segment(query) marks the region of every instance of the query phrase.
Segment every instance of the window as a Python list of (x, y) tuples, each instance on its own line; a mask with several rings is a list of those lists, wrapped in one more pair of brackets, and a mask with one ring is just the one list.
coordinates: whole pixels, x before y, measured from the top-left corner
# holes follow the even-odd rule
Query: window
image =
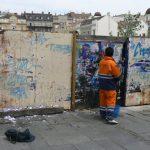
[(119, 31), (117, 34), (119, 38)]
[(95, 35), (95, 30), (93, 30), (93, 35)]
[(12, 27), (14, 31), (16, 28), (15, 26)]

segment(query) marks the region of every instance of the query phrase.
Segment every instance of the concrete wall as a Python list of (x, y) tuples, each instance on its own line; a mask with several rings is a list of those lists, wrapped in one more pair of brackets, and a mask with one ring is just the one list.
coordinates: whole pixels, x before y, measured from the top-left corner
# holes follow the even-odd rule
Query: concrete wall
[(149, 104), (150, 104), (150, 39), (146, 38), (130, 38), (129, 51), (128, 77), (127, 82), (128, 83), (127, 90), (126, 102), (126, 106), (134, 105)]
[(40, 105), (45, 106), (59, 106), (64, 107), (68, 109), (70, 108), (71, 94), (71, 75), (72, 53), (72, 35), (70, 34), (38, 33), (14, 31), (8, 31), (0, 35), (0, 107), (3, 108), (9, 107), (13, 107), (17, 108), (30, 106), (39, 107)]

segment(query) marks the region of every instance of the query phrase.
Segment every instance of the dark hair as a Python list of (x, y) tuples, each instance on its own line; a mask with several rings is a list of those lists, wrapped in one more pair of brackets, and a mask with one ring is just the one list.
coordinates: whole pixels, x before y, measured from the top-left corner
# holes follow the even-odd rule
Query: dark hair
[(113, 48), (109, 47), (108, 46), (105, 50), (105, 56), (113, 56), (114, 50)]

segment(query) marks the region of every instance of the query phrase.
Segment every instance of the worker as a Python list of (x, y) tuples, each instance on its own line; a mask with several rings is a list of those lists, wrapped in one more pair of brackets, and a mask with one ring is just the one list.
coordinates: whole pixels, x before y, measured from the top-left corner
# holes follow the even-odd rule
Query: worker
[(100, 87), (99, 94), (100, 108), (100, 112), (101, 118), (106, 120), (107, 123), (112, 124), (117, 124), (119, 123), (115, 120), (114, 119), (114, 115), (113, 115), (116, 104), (116, 97), (117, 93), (116, 90), (116, 86), (118, 82), (120, 79), (121, 72), (119, 67), (115, 61), (113, 57), (114, 49), (110, 47), (107, 47), (105, 50), (105, 54), (103, 59), (99, 62), (99, 71), (98, 69), (99, 77), (99, 81)]

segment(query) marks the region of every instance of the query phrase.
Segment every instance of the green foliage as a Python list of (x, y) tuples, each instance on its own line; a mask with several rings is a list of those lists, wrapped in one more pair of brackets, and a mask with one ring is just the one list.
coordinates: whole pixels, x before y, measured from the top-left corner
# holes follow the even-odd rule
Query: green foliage
[(124, 21), (121, 21), (119, 24), (119, 29), (120, 35), (125, 37), (136, 36), (136, 31), (140, 30), (141, 28), (141, 21), (140, 23), (139, 18), (140, 14), (133, 15), (129, 13), (125, 15), (124, 16)]

